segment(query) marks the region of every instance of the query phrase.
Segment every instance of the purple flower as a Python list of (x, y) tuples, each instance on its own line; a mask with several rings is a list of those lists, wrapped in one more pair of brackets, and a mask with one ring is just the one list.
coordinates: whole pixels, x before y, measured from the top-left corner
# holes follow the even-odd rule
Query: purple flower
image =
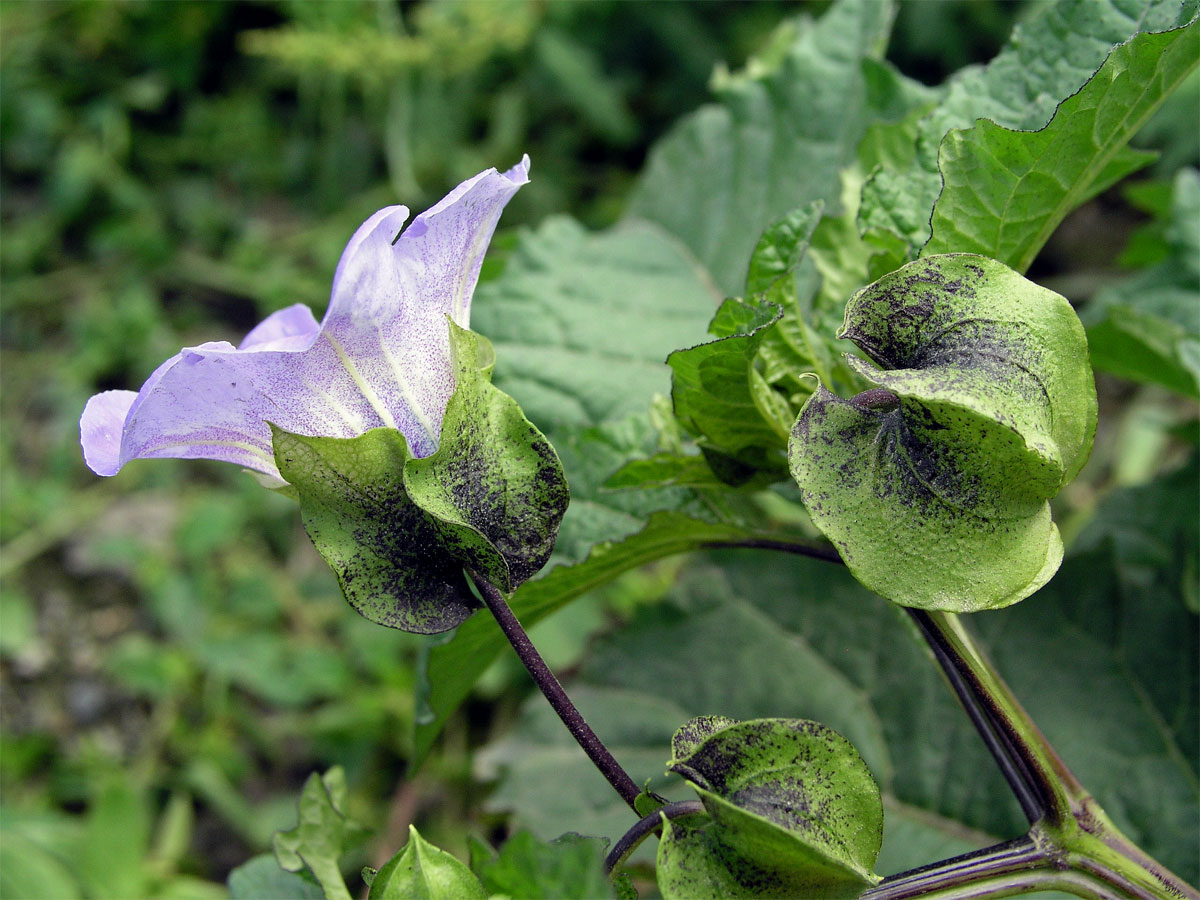
[(237, 348), (222, 340), (187, 348), (158, 367), (138, 392), (115, 390), (93, 395), (79, 421), (86, 464), (99, 475), (112, 476), (130, 459), (162, 457), (205, 458), (235, 463), (261, 474), (272, 487), (285, 484), (274, 462), (269, 422), (294, 433), (312, 436), (352, 437), (381, 426), (400, 429), (416, 457), (428, 456), (437, 448), (445, 407), (454, 389), (447, 318), (468, 328), (470, 303), (485, 252), (505, 204), (528, 179), (529, 159), (503, 173), (490, 169), (459, 185), (400, 232), (410, 212), (404, 205), (381, 209), (359, 227), (343, 252), (334, 277), (331, 301), (321, 324), (303, 303), (275, 312), (252, 330)]

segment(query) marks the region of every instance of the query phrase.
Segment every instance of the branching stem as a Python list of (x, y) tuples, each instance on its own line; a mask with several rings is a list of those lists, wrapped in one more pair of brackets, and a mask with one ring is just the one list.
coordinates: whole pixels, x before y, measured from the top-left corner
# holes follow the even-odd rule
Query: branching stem
[[(980, 900), (1053, 889), (1091, 900), (1200, 900), (1200, 894), (1133, 845), (1112, 823), (1065, 766), (958, 619), (953, 614), (906, 609), (1001, 770), (1031, 824), (1030, 833), (1019, 839), (887, 878), (861, 895), (864, 900), (905, 900), (918, 897), (940, 900)], [(474, 576), (479, 592), (523, 664), (576, 741), (625, 802), (635, 811), (640, 789), (587, 724), (531, 642), (501, 591), (484, 579)], [(670, 803), (638, 821), (615, 845), (605, 861), (610, 873), (648, 836), (660, 832), (663, 820), (704, 813), (704, 806), (696, 801)], [(835, 548), (822, 542), (754, 539), (709, 545), (709, 549), (753, 548), (777, 550), (840, 563)]]
[(531, 641), (502, 593), (488, 581), (473, 574), (473, 579), (485, 603), (530, 675), (565, 726), (596, 767), (628, 805), (636, 812), (635, 800), (641, 792), (637, 785), (594, 732), (570, 699)]

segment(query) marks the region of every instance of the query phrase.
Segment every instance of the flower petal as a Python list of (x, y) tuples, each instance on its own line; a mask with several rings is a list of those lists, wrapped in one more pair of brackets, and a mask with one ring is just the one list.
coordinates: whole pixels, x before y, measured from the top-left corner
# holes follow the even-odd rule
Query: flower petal
[(426, 456), (435, 450), (445, 407), (454, 386), (445, 316), (466, 328), (469, 324), (469, 306), (485, 252), (505, 204), (528, 179), (528, 157), (504, 174), (491, 169), (459, 185), (435, 206), (415, 217), (407, 229), (397, 235), (403, 219), (397, 212), (378, 214), (361, 227), (344, 252), (335, 277), (331, 305), (322, 324), (322, 334), (336, 344), (348, 367), (370, 386), (384, 407), (380, 412), (404, 433), (415, 456)]
[(269, 422), (295, 433), (320, 436), (351, 437), (392, 422), (385, 421), (330, 342), (320, 337), (305, 350), (236, 349), (227, 343), (212, 343), (186, 349), (142, 388), (125, 421), (119, 464), (138, 458), (173, 457), (215, 459), (234, 463), (265, 474), (282, 485), (274, 460)]
[(80, 420), (81, 443), (86, 464), (98, 474), (105, 476), (115, 475), (121, 466), (120, 455), (122, 435), (127, 414), (137, 396), (135, 392), (123, 390), (111, 390), (92, 396), (87, 403)]
[(256, 349), (304, 349), (308, 347), (319, 331), (320, 326), (309, 307), (303, 304), (295, 304), (272, 314), (248, 333), (239, 346), (239, 350)]
[(350, 438), (380, 425), (400, 429), (416, 457), (435, 451), (446, 404), (454, 388), (446, 315), (465, 326), (483, 255), (505, 204), (528, 178), (528, 157), (503, 175), (491, 169), (463, 183), (398, 235), (410, 212), (401, 205), (379, 210), (359, 228), (346, 247), (336, 273), (329, 310), (319, 326), (309, 309), (300, 303), (274, 313), (252, 330), (237, 348), (223, 341), (187, 348), (158, 367), (138, 392), (110, 391), (91, 398), (81, 419), (81, 439), (87, 464), (100, 475), (112, 475), (131, 459), (154, 457), (209, 458), (239, 464), (263, 474), (272, 484), (283, 485), (273, 454), (269, 422), (296, 434)]

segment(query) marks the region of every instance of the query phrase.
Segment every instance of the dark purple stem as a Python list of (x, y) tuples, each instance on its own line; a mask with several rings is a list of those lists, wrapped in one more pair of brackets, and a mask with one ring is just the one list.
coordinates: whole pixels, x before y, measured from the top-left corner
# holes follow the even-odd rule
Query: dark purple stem
[(704, 814), (706, 810), (701, 802), (693, 800), (668, 803), (641, 819), (620, 838), (605, 858), (605, 870), (610, 874), (649, 834), (656, 834), (661, 830), (663, 818), (672, 819)]
[(1053, 804), (1053, 789), (1035, 776), (1018, 742), (1000, 726), (1001, 716), (995, 709), (989, 707), (989, 693), (976, 679), (973, 669), (936, 626), (926, 611), (905, 607), (905, 611), (921, 633), (963, 708), (997, 764), (1031, 825), (1044, 817)]
[[(988, 690), (976, 678), (972, 666), (945, 637), (925, 611), (905, 608), (932, 652), (964, 709), (993, 757), (1031, 824), (1045, 816), (1048, 810), (1054, 809), (1052, 786), (1044, 784), (1036, 777), (1025, 759), (1019, 742), (1003, 728), (1003, 721), (997, 710), (990, 706)], [(709, 549), (772, 549), (844, 565), (835, 547), (827, 542), (751, 539), (711, 544)]]
[(551, 706), (588, 757), (627, 804), (636, 812), (635, 800), (642, 791), (621, 766), (587, 723), (536, 649), (500, 591), (485, 579), (475, 576), (474, 581), (483, 599), (523, 664)]

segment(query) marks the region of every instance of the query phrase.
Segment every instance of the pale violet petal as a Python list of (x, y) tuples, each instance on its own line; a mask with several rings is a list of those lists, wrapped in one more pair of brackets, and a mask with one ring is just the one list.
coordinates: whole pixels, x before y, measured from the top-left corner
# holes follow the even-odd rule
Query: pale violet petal
[(385, 421), (335, 347), (321, 336), (306, 351), (238, 350), (227, 344), (211, 344), (184, 350), (176, 363), (140, 392), (138, 404), (126, 420), (121, 462), (136, 458), (159, 457), (208, 458), (232, 462), (276, 478), (269, 422), (294, 433), (350, 438), (376, 427), (402, 424)]
[(103, 476), (114, 476), (121, 467), (120, 451), (125, 422), (130, 408), (137, 396), (135, 392), (124, 390), (113, 390), (97, 394), (90, 398), (86, 405), (80, 420), (81, 443), (86, 464), (96, 473)]
[(528, 158), (502, 175), (491, 169), (464, 183), (420, 217), (397, 239), (409, 210), (399, 205), (380, 210), (363, 224), (349, 242), (337, 269), (329, 311), (320, 326), (303, 303), (276, 312), (249, 333), (237, 349), (223, 341), (187, 348), (158, 367), (136, 395), (127, 391), (106, 392), (91, 398), (80, 421), (86, 463), (99, 474), (110, 475), (131, 459), (153, 457), (207, 458), (235, 463), (260, 473), (270, 484), (284, 484), (274, 463), (269, 423), (300, 434), (351, 438), (379, 425), (401, 429), (416, 456), (426, 456), (436, 449), (442, 416), (453, 388), (446, 315), (465, 326), (483, 255), (504, 205), (528, 178)]
[(410, 214), (409, 208), (402, 204), (381, 208), (360, 225), (348, 242), (341, 255), (334, 275), (332, 295), (336, 297), (337, 287), (343, 276), (343, 271), (350, 262), (356, 258), (365, 243), (374, 248), (376, 253), (382, 253), (385, 246), (390, 246), (398, 236)]
[(309, 307), (298, 303), (278, 311), (272, 314), (248, 333), (239, 346), (239, 350), (258, 349), (303, 349), (309, 345), (319, 331), (320, 326)]
[(403, 431), (415, 455), (425, 456), (435, 450), (445, 407), (454, 388), (446, 316), (465, 328), (469, 323), (469, 307), (484, 255), (504, 206), (528, 179), (528, 157), (504, 174), (491, 168), (458, 186), (436, 205), (416, 217), (397, 239), (392, 214), (377, 213), (355, 236), (339, 263), (330, 305), (321, 332), (361, 383), (367, 396), (378, 400), (380, 418)]

